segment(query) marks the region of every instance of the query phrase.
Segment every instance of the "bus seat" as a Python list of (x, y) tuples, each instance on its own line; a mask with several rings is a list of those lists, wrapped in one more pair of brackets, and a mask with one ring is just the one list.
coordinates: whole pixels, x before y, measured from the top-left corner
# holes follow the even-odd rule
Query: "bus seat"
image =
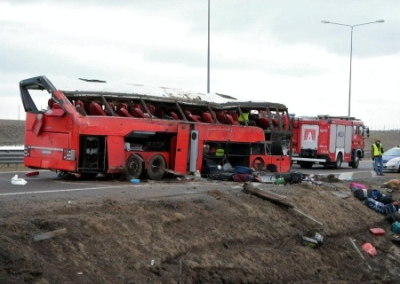
[(75, 107), (78, 112), (79, 113), (84, 116), (88, 115), (87, 114), (86, 109), (85, 111), (85, 106), (83, 102), (79, 100), (78, 100), (76, 101), (75, 102)]
[(200, 116), (198, 115), (192, 115), (191, 117), (193, 121), (198, 122), (202, 122), (202, 120)]
[(134, 108), (132, 112), (132, 116), (138, 118), (145, 118), (145, 114), (143, 112), (140, 108)]
[(225, 124), (232, 124), (237, 125), (240, 123), (236, 121), (234, 121), (233, 117), (229, 114), (225, 114)]
[(289, 123), (289, 119), (287, 115), (283, 115), (282, 118), (283, 127), (285, 130), (289, 130), (290, 126)]
[(90, 113), (91, 115), (95, 115), (106, 116), (107, 115), (101, 107), (100, 105), (95, 102), (91, 102), (89, 106)]
[(194, 115), (192, 115), (190, 111), (186, 110), (184, 112), (186, 118), (190, 121), (200, 122), (198, 117)]
[(224, 111), (218, 111), (216, 114), (216, 118), (217, 118), (219, 122), (224, 124), (226, 120), (226, 116)]
[(238, 122), (238, 113), (234, 111), (231, 111), (230, 114), (232, 116), (233, 120)]
[(174, 120), (179, 120), (179, 116), (174, 112), (170, 112), (170, 114)]
[(108, 102), (109, 107), (110, 107), (112, 111), (110, 114), (107, 110), (107, 108), (105, 108), (106, 112), (109, 116), (113, 116), (116, 111), (115, 110), (115, 106), (112, 102)]
[(207, 123), (214, 123), (214, 121), (211, 114), (208, 112), (204, 112), (202, 115), (202, 120)]
[(126, 117), (132, 117), (132, 116), (128, 111), (128, 107), (126, 103), (120, 103), (117, 107), (117, 113), (119, 116)]
[(49, 109), (53, 108), (54, 101), (51, 97), (49, 100), (48, 98), (48, 107)]
[(150, 112), (150, 114), (154, 116), (155, 114), (155, 107), (153, 105), (149, 104), (146, 105)]
[(260, 118), (255, 120), (257, 126), (265, 129), (269, 127), (269, 123), (268, 118), (264, 117)]
[(156, 109), (155, 107), (154, 116), (156, 116), (157, 118), (161, 118), (160, 119), (164, 117), (164, 112), (161, 108), (157, 107)]

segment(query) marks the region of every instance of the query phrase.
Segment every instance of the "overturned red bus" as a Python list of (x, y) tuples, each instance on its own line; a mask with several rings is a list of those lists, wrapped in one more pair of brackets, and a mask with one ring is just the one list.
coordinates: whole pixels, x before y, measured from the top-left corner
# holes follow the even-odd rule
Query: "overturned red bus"
[[(124, 85), (121, 91), (110, 91), (106, 82), (97, 80), (82, 80), (78, 82), (86, 85), (78, 90), (72, 87), (57, 89), (44, 75), (20, 81), (21, 96), (26, 115), (25, 148), (24, 166), (39, 169), (48, 169), (66, 173), (79, 173), (84, 175), (109, 174), (123, 174), (129, 179), (145, 176), (153, 180), (161, 179), (168, 170), (183, 174), (198, 171), (205, 175), (215, 170), (217, 166), (228, 162), (233, 166), (244, 166), (272, 172), (286, 172), (290, 170), (291, 161), (288, 153), (290, 149), (291, 127), (287, 108), (282, 104), (263, 102), (238, 102), (226, 95), (219, 95), (218, 98), (224, 97), (224, 102), (218, 103), (200, 93), (187, 93), (165, 88), (148, 89), (135, 85)], [(34, 99), (37, 90), (48, 91), (48, 106), (43, 110), (39, 109)]]

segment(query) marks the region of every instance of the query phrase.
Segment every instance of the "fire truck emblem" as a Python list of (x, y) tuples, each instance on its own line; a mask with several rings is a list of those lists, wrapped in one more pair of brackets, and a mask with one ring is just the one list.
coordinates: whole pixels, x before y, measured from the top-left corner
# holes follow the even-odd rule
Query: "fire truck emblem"
[(338, 137), (344, 137), (344, 132), (338, 132)]
[(315, 141), (316, 139), (316, 130), (314, 129), (305, 129), (304, 134), (304, 140), (309, 141)]

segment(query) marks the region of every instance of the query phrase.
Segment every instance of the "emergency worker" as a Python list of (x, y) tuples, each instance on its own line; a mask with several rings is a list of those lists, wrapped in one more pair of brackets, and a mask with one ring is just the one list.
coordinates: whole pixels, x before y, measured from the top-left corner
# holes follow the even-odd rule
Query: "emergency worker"
[(249, 120), (249, 112), (247, 109), (246, 111), (242, 111), (239, 117), (238, 118), (238, 122), (243, 125), (247, 125), (247, 124)]
[(372, 152), (372, 159), (374, 162), (374, 170), (378, 176), (383, 176), (383, 165), (382, 156), (384, 152), (383, 147), (380, 140), (378, 138), (373, 145), (372, 143), (371, 154)]

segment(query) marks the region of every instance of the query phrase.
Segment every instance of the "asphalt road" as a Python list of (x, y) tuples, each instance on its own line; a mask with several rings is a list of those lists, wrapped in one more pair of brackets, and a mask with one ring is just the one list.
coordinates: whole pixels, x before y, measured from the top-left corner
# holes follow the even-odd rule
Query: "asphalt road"
[[(125, 197), (126, 196), (137, 199), (192, 194), (197, 194), (211, 189), (226, 190), (238, 190), (242, 188), (240, 183), (224, 182), (213, 182), (193, 181), (189, 182), (167, 181), (141, 181), (138, 185), (125, 181), (87, 180), (70, 180), (58, 179), (56, 172), (44, 171), (40, 171), (38, 176), (32, 177), (25, 176), (26, 171), (20, 171), (18, 172), (0, 172), (0, 200), (8, 199), (7, 200), (24, 198), (47, 199), (65, 199), (66, 202), (73, 202), (78, 199), (86, 198), (90, 199), (99, 198)], [(308, 174), (315, 174), (324, 175), (333, 174), (338, 177), (340, 174), (351, 175), (357, 175), (358, 178), (370, 178), (372, 170), (372, 162), (368, 160), (360, 161), (360, 165), (358, 169), (347, 168), (347, 164), (343, 164), (341, 169), (327, 169), (319, 165), (314, 165), (312, 169), (301, 169), (298, 165), (294, 164), (291, 170)], [(11, 178), (16, 174), (27, 181), (27, 185), (11, 185)], [(386, 178), (400, 178), (400, 174), (385, 174)]]

